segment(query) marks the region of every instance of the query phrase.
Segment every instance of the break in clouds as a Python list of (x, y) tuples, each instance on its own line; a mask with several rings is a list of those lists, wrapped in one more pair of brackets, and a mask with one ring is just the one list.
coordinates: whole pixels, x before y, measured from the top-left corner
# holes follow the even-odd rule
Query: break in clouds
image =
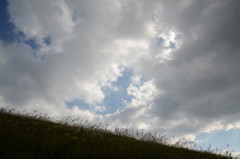
[[(144, 129), (177, 136), (189, 136), (218, 129), (228, 129), (240, 126), (239, 118), (240, 114), (240, 65), (239, 61), (240, 57), (240, 16), (239, 11), (240, 1), (228, 0), (181, 0), (177, 1), (169, 0), (118, 0), (114, 1), (110, 0), (73, 0), (69, 1), (59, 0), (49, 1), (45, 0), (37, 1), (25, 0), (21, 1), (15, 0), (9, 0), (8, 8), (9, 20), (14, 26), (12, 31), (16, 37), (10, 42), (0, 41), (0, 102), (2, 106), (7, 105), (19, 109), (33, 109), (43, 112), (47, 112), (53, 116), (77, 116), (95, 123), (107, 123), (111, 126), (126, 127), (132, 127), (138, 129)], [(118, 86), (113, 84), (123, 75), (124, 69), (133, 71), (129, 85), (124, 92), (131, 97), (131, 100), (122, 100), (124, 107), (112, 113), (100, 114), (109, 110), (103, 103), (106, 96), (105, 87), (113, 91), (119, 91)], [(74, 100), (80, 100), (89, 105), (89, 109), (82, 109), (80, 104), (69, 108), (66, 103)]]

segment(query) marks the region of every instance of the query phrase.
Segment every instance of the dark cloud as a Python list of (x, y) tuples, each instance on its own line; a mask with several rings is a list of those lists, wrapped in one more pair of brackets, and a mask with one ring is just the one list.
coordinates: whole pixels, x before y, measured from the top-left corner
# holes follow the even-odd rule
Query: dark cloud
[[(154, 77), (158, 88), (166, 92), (170, 96), (167, 98), (173, 98), (180, 104), (177, 110), (180, 114), (184, 114), (182, 120), (194, 118), (200, 122), (195, 123), (204, 128), (209, 124), (218, 121), (222, 124), (230, 115), (239, 114), (239, 100), (235, 100), (240, 91), (240, 72), (238, 72), (240, 56), (239, 40), (240, 34), (239, 30), (240, 24), (240, 18), (238, 10), (240, 3), (235, 1), (193, 1), (182, 9), (177, 5), (170, 5), (167, 3), (162, 3), (162, 14), (158, 17), (162, 19), (162, 25), (180, 33), (183, 44), (171, 53), (173, 59), (162, 64), (151, 65), (148, 61), (143, 67), (152, 67), (152, 72), (143, 72), (147, 76)], [(159, 117), (164, 116), (159, 112), (172, 112), (171, 104), (160, 98), (154, 102), (157, 105), (166, 105), (163, 107), (154, 107), (154, 111), (158, 112)], [(228, 123), (239, 122), (235, 119)], [(185, 132), (191, 131), (184, 127)], [(188, 128), (193, 125), (187, 124)], [(231, 98), (234, 94), (235, 99)], [(180, 127), (175, 129), (184, 129)]]
[(161, 94), (155, 98), (154, 101), (154, 105), (151, 110), (153, 111), (152, 114), (153, 116), (157, 116), (161, 119), (167, 120), (165, 119), (170, 119), (174, 118), (174, 114), (175, 116), (178, 111), (179, 111), (178, 109), (180, 105), (180, 103), (174, 100), (167, 95), (163, 94), (161, 96)]

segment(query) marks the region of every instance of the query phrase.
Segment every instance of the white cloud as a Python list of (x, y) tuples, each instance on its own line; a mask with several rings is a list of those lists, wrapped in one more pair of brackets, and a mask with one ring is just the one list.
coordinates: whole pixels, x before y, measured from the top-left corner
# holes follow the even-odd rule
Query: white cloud
[(140, 85), (142, 82), (142, 76), (138, 74), (133, 75), (131, 78), (133, 86), (134, 85)]
[(146, 81), (148, 82), (144, 82), (143, 84), (138, 87), (137, 87), (133, 85), (129, 85), (131, 86), (127, 88), (127, 90), (128, 94), (133, 96), (134, 98), (134, 100), (141, 102), (141, 103), (146, 105), (151, 101), (152, 101), (154, 97), (158, 92), (155, 87), (152, 81)]
[[(35, 105), (34, 108), (40, 107), (41, 104), (32, 104), (31, 99), (37, 103), (41, 103), (45, 105), (56, 105), (53, 109), (64, 111), (56, 108), (64, 106), (64, 101), (79, 98), (99, 109), (98, 103), (101, 103), (105, 96), (101, 89), (104, 86), (111, 86), (111, 82), (116, 80), (126, 66), (133, 61), (138, 60), (137, 56), (141, 56), (146, 53), (148, 45), (147, 40), (118, 39), (118, 32), (113, 32), (121, 21), (123, 21), (121, 12), (127, 10), (122, 10), (122, 4), (109, 1), (105, 1), (114, 4), (115, 8), (109, 7), (102, 3), (95, 5), (94, 3), (82, 2), (80, 6), (78, 1), (69, 2), (61, 1), (52, 1), (49, 5), (45, 6), (45, 2), (38, 2), (26, 1), (20, 2), (12, 0), (9, 3), (9, 10), (11, 21), (16, 27), (18, 31), (22, 31), (26, 36), (23, 41), (31, 38), (35, 39), (37, 44), (40, 45), (40, 49), (33, 51), (38, 54), (46, 54), (44, 61), (35, 60), (31, 53), (32, 51), (30, 47), (24, 44), (11, 44), (8, 46), (1, 45), (1, 48), (7, 51), (1, 52), (1, 56), (13, 56), (20, 66), (16, 75), (12, 77), (15, 72), (12, 68), (17, 66), (13, 64), (4, 66), (5, 77), (11, 79), (12, 83), (3, 83), (10, 93), (2, 91), (3, 101), (14, 106)], [(85, 13), (83, 17), (76, 17), (82, 20), (77, 20), (73, 21), (73, 15), (76, 10)], [(48, 47), (43, 41), (46, 36), (51, 36), (51, 43)], [(23, 50), (15, 57), (16, 53), (24, 47), (28, 49)], [(111, 18), (112, 20), (109, 19), (109, 14), (117, 16)], [(8, 64), (15, 61), (12, 59), (8, 59)], [(25, 80), (25, 86), (21, 85)], [(108, 31), (114, 34), (107, 34)], [(21, 90), (26, 93), (20, 93)], [(17, 49), (13, 50), (14, 46)], [(22, 56), (26, 54), (29, 56)]]
[(43, 37), (51, 36), (53, 40), (52, 43), (52, 48), (58, 51), (62, 51), (62, 42), (69, 40), (73, 36), (73, 32), (74, 24), (72, 20), (72, 14), (64, 0), (56, 1), (50, 1), (52, 2), (44, 1), (34, 1), (34, 2), (27, 0), (21, 2), (14, 0), (9, 0), (9, 12), (11, 16), (11, 22), (15, 25), (17, 30), (22, 32), (29, 38), (36, 38), (36, 40), (39, 45), (43, 45)]

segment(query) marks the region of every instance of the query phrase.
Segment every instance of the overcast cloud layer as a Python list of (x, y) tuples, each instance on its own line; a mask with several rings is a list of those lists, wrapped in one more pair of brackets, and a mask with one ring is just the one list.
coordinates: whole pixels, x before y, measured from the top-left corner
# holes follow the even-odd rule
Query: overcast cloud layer
[[(178, 136), (192, 136), (202, 132), (208, 132), (212, 130), (221, 129), (227, 130), (234, 127), (240, 127), (239, 117), (240, 113), (240, 61), (240, 14), (239, 9), (240, 1), (230, 0), (180, 0), (176, 1), (170, 0), (153, 0), (149, 1), (139, 0), (73, 0), (69, 1), (59, 0), (43, 0), (39, 1), (25, 0), (9, 0), (8, 8), (10, 20), (15, 26), (15, 32), (19, 38), (9, 44), (0, 40), (0, 99), (1, 105), (8, 105), (20, 109), (35, 109), (56, 116), (62, 116), (66, 115), (79, 116), (92, 122), (101, 122), (120, 127), (131, 127), (139, 129), (156, 130), (160, 133)], [(131, 101), (125, 103), (125, 107), (112, 114), (101, 115), (101, 112), (107, 111), (106, 107), (102, 104), (106, 95), (102, 89), (107, 87), (119, 91), (112, 85), (126, 68), (133, 71), (132, 81), (127, 89), (128, 94), (132, 97)], [(75, 99), (82, 100), (90, 105), (89, 110), (84, 110), (79, 106), (67, 107), (66, 102)], [(28, 44), (30, 42), (36, 44), (36, 48)]]

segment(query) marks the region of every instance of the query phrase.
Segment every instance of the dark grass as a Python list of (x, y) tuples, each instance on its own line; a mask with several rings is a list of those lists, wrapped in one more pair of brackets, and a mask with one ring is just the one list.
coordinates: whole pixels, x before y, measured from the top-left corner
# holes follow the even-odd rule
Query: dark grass
[[(50, 117), (45, 114), (34, 115), (30, 113), (20, 113), (3, 107), (0, 111), (0, 158), (3, 159), (82, 159), (80, 158), (87, 159), (91, 158), (104, 159), (116, 158), (127, 159), (140, 159), (138, 158), (154, 159), (228, 159), (232, 158), (230, 154), (216, 154), (209, 150), (195, 151), (197, 150), (190, 150), (179, 144), (171, 147), (163, 137), (158, 137), (149, 133), (143, 134), (143, 132), (137, 132), (138, 139), (131, 137), (133, 135), (133, 131), (126, 129), (117, 129), (114, 131), (109, 130), (106, 128), (101, 128), (100, 125), (92, 125), (87, 122), (78, 124), (70, 124), (70, 121), (74, 121), (77, 119), (70, 119), (70, 117), (64, 118), (61, 120), (53, 122)], [(151, 136), (153, 140), (149, 140)]]

